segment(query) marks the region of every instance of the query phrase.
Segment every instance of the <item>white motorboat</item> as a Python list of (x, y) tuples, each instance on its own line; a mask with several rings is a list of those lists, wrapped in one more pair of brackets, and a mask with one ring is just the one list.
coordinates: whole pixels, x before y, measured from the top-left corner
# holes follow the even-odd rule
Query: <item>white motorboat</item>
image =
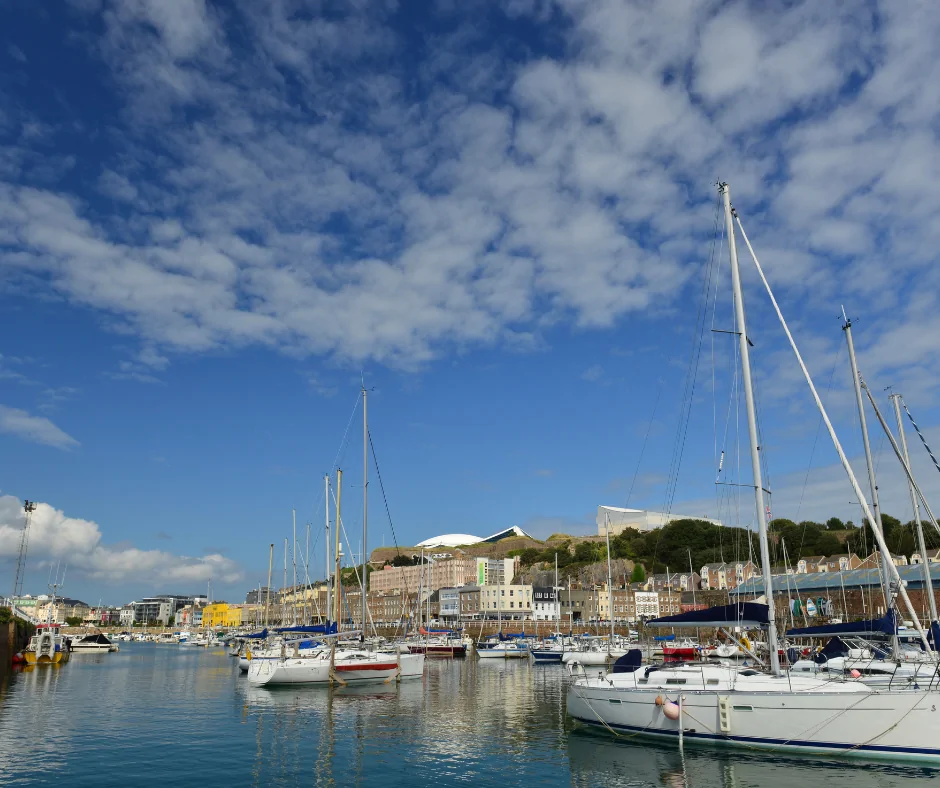
[(114, 652), (118, 651), (118, 646), (111, 641), (107, 636), (101, 633), (87, 635), (77, 640), (72, 640), (70, 648), (74, 652)]

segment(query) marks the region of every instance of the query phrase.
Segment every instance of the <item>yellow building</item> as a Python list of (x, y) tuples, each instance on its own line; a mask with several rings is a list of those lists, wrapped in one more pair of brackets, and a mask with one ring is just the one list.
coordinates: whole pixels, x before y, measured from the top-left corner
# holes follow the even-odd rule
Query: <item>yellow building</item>
[(226, 627), (239, 627), (242, 623), (242, 619), (243, 607), (239, 605), (233, 605), (221, 602), (206, 605), (203, 609), (203, 627), (209, 628)]

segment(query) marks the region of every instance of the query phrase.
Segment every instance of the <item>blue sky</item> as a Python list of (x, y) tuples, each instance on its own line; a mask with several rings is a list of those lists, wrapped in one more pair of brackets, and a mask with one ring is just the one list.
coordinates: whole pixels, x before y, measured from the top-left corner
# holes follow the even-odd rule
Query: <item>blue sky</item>
[[(72, 0), (10, 8), (0, 43), (0, 451), (0, 582), (9, 585), (23, 498), (39, 501), (26, 589), (43, 591), (50, 564), (68, 559), (70, 595), (116, 602), (153, 592), (199, 590), (211, 577), (217, 595), (237, 600), (266, 573), (267, 543), (282, 542), (295, 507), (299, 523), (322, 524), (321, 481), (337, 454), (363, 375), (370, 389), (371, 426), (400, 543), (442, 532), (488, 533), (515, 523), (537, 534), (590, 531), (597, 504), (663, 507), (702, 287), (714, 238), (715, 180), (724, 178), (858, 469), (858, 446), (839, 313), (843, 302), (854, 316), (861, 368), (876, 392), (895, 385), (937, 443), (938, 269), (935, 263), (939, 201), (937, 18), (924, 3), (872, 3), (835, 10), (814, 4), (687, 2), (677, 6), (557, 0), (209, 3), (198, 0)], [(748, 265), (745, 280), (775, 515), (859, 517), (801, 381)], [(750, 500), (715, 500), (716, 451), (727, 450), (726, 474), (739, 474), (728, 339), (709, 330), (731, 327), (726, 260), (716, 287), (712, 294), (673, 509), (752, 524)], [(357, 415), (340, 461), (347, 470), (346, 521), (358, 531), (361, 513), (361, 432)], [(906, 490), (876, 435), (885, 509), (907, 519)], [(373, 546), (392, 539), (374, 482), (370, 516)], [(912, 445), (925, 488), (940, 492), (935, 472)]]

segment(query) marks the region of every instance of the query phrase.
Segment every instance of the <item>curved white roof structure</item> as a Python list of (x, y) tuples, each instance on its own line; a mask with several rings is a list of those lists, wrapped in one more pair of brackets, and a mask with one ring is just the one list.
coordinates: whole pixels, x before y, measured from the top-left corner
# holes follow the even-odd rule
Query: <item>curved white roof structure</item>
[(463, 545), (475, 544), (484, 540), (479, 537), (465, 534), (446, 534), (427, 539), (419, 543), (416, 547), (430, 548), (441, 547), (457, 547)]
[(466, 534), (446, 534), (430, 538), (419, 543), (416, 547), (423, 548), (450, 547), (458, 547), (464, 545), (478, 544), (484, 542), (495, 542), (510, 536), (528, 536), (519, 526), (513, 526), (483, 538)]

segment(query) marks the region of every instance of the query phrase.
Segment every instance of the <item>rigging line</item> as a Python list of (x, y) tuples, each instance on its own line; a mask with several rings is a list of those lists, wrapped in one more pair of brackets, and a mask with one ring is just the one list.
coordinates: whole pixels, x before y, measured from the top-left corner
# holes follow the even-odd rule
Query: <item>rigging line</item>
[(660, 378), (658, 391), (650, 418), (633, 477), (626, 500), (625, 508), (628, 508), (641, 465), (657, 409), (661, 396), (664, 384), (664, 378)]
[[(815, 453), (823, 421), (821, 415), (817, 422), (817, 426), (809, 462), (806, 473), (796, 514), (796, 521), (799, 522), (799, 518), (804, 499), (809, 477), (811, 471)], [(826, 401), (828, 401), (834, 379), (834, 374), (841, 357), (843, 347), (842, 343), (839, 343), (830, 373), (828, 385), (826, 391)]]
[[(354, 418), (363, 392), (360, 391), (355, 402), (338, 449), (327, 475), (332, 475), (338, 466), (341, 454), (343, 454), (348, 446), (348, 435)], [(324, 494), (321, 490), (318, 500), (314, 515), (318, 515), (320, 506), (324, 503)]]
[(714, 251), (715, 243), (713, 238), (712, 252), (706, 265), (692, 345), (691, 357), (680, 404), (680, 412), (664, 503), (664, 511), (667, 515), (671, 512), (675, 496), (684, 448), (687, 438), (692, 405), (693, 401), (707, 313), (708, 297), (715, 258)]
[(940, 470), (940, 464), (932, 451), (920, 429), (913, 417), (902, 396), (901, 402), (908, 416), (910, 421), (914, 428), (924, 447), (939, 472)]
[[(372, 438), (372, 429), (368, 430), (368, 441), (382, 496), (396, 551), (398, 558), (402, 555), (392, 519), (382, 476)], [(403, 582), (403, 590), (406, 598), (410, 597), (411, 592), (409, 585)], [(420, 604), (420, 599), (416, 601)]]

